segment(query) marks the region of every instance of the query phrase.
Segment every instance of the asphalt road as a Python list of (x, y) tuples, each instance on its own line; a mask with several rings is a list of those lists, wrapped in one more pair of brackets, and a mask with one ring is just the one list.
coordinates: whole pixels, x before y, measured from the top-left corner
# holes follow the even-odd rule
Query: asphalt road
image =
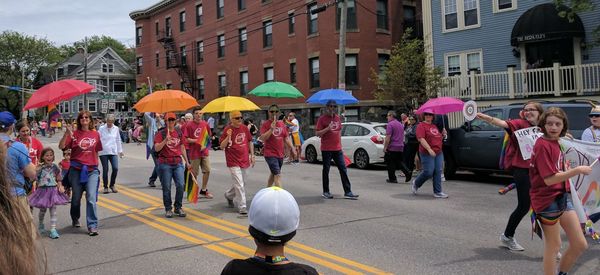
[[(482, 179), (472, 175), (461, 175), (460, 180), (444, 182), (444, 191), (450, 195), (449, 199), (433, 199), (431, 183), (426, 183), (415, 197), (411, 194), (409, 184), (385, 184), (386, 171), (380, 168), (368, 170), (348, 169), (354, 193), (361, 195), (357, 201), (344, 199), (338, 172), (332, 169), (330, 175), (332, 192), (337, 199), (327, 200), (321, 197), (321, 165), (302, 163), (298, 165), (285, 165), (283, 169), (283, 186), (295, 196), (301, 208), (300, 228), (295, 238), (286, 248), (290, 260), (312, 265), (322, 274), (355, 273), (432, 274), (541, 274), (543, 245), (541, 240), (531, 237), (529, 217), (524, 218), (517, 231), (517, 240), (527, 249), (523, 252), (512, 252), (500, 247), (499, 238), (516, 203), (516, 191), (500, 197), (496, 191), (509, 180), (500, 176)], [(88, 237), (85, 230), (85, 218), (81, 219), (83, 227), (78, 229), (70, 227), (69, 206), (61, 206), (58, 211), (60, 239), (54, 240), (44, 237), (50, 272), (59, 274), (218, 274), (230, 259), (248, 257), (253, 254), (254, 245), (247, 232), (248, 220), (227, 207), (223, 194), (232, 181), (225, 165), (223, 151), (211, 151), (212, 172), (208, 189), (216, 195), (212, 200), (202, 200), (196, 205), (185, 203), (184, 208), (189, 216), (185, 218), (164, 219), (161, 189), (147, 187), (147, 180), (152, 168), (152, 162), (145, 160), (145, 145), (125, 144), (125, 158), (121, 160), (118, 181), (119, 194), (99, 195), (99, 237)], [(590, 248), (579, 260), (571, 274), (600, 274), (599, 245), (590, 242)], [(249, 203), (255, 193), (267, 184), (268, 168), (262, 158), (257, 158), (256, 166), (250, 171), (246, 189)], [(56, 147), (57, 138), (40, 138), (44, 144)]]

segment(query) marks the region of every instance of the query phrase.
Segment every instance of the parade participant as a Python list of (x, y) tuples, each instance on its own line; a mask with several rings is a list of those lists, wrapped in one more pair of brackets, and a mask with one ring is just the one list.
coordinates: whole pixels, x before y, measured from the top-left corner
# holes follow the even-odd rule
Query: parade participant
[(423, 121), (419, 123), (416, 129), (416, 136), (419, 143), (419, 156), (423, 170), (412, 183), (412, 193), (416, 195), (419, 188), (429, 179), (433, 179), (433, 196), (436, 198), (448, 198), (448, 195), (442, 191), (442, 180), (443, 160), (442, 143), (443, 135), (433, 123), (434, 114), (425, 112)]
[[(114, 114), (109, 114), (106, 120), (106, 124), (102, 125), (98, 130), (102, 143), (103, 150), (99, 152), (100, 159), (102, 166), (102, 179), (104, 188), (103, 193), (108, 194), (110, 189), (113, 193), (117, 193), (118, 191), (115, 186), (118, 169), (118, 158), (124, 156), (123, 152), (122, 143), (120, 137), (120, 132), (117, 126), (114, 125), (115, 119)], [(109, 161), (112, 169), (110, 180), (110, 186), (108, 177), (109, 169), (108, 163)]]
[[(592, 105), (592, 109), (589, 115), (591, 125), (589, 128), (585, 129), (582, 135), (581, 140), (595, 143), (600, 143), (600, 106)], [(590, 215), (589, 219), (595, 224), (600, 218), (600, 213)]]
[(230, 124), (225, 127), (220, 139), (220, 148), (225, 150), (226, 164), (230, 171), (233, 181), (231, 188), (224, 193), (229, 207), (237, 206), (239, 214), (243, 215), (247, 215), (246, 203), (245, 186), (247, 171), (250, 165), (254, 166), (255, 162), (254, 149), (252, 142), (252, 136), (247, 127), (243, 126), (243, 118), (240, 111), (233, 111), (229, 113), (230, 119)]
[(154, 165), (153, 171), (149, 179), (148, 184), (151, 187), (156, 187), (155, 182), (158, 177), (158, 169), (159, 165), (156, 152), (154, 149), (154, 137), (159, 128), (158, 120), (162, 121), (160, 118), (160, 114), (151, 113), (147, 111), (144, 115), (147, 125), (148, 129), (147, 142), (147, 159), (149, 155), (152, 157)]
[(40, 161), (41, 157), (41, 151), (43, 150), (43, 146), (41, 142), (36, 138), (31, 135), (30, 129), (26, 123), (21, 121), (21, 122), (16, 123), (15, 129), (19, 135), (16, 140), (22, 143), (27, 147), (31, 161), (33, 165), (37, 165)]
[[(292, 147), (291, 139), (288, 134), (287, 128), (283, 121), (277, 120), (278, 115), (280, 111), (277, 105), (273, 104), (268, 109), (269, 120), (264, 121), (260, 129), (261, 136), (258, 138), (263, 141), (264, 146), (263, 153), (266, 162), (270, 170), (271, 174), (270, 174), (267, 182), (269, 187), (273, 185), (281, 187), (281, 169), (283, 164), (284, 152), (284, 143), (291, 147)], [(296, 154), (294, 149), (292, 149), (291, 153), (294, 158)]]
[(34, 121), (31, 124), (31, 132), (33, 137), (36, 137), (39, 130), (39, 125), (37, 121), (36, 120), (32, 120)]
[(515, 231), (523, 217), (529, 212), (530, 206), (530, 198), (529, 194), (530, 184), (529, 170), (530, 164), (530, 160), (524, 160), (520, 150), (516, 136), (514, 132), (521, 129), (537, 126), (540, 117), (544, 111), (541, 103), (530, 101), (524, 105), (520, 114), (521, 118), (518, 119), (502, 120), (480, 113), (477, 114), (477, 118), (499, 127), (504, 128), (509, 137), (505, 150), (505, 155), (501, 162), (504, 163), (503, 169), (512, 170), (514, 181), (516, 185), (518, 202), (516, 207), (510, 216), (504, 232), (500, 237), (502, 245), (513, 251), (522, 251), (525, 249), (518, 244), (514, 237)]
[(70, 168), (70, 161), (71, 151), (70, 149), (66, 149), (62, 151), (63, 153), (63, 159), (60, 161), (59, 166), (61, 170), (61, 175), (63, 186), (65, 189), (65, 194), (69, 197), (71, 197), (71, 187), (68, 181), (68, 176), (67, 176), (69, 168)]
[[(184, 137), (183, 132), (175, 127), (177, 121), (175, 113), (168, 113), (164, 116), (167, 121), (167, 127), (160, 130), (154, 135), (155, 150), (158, 154), (159, 174), (161, 181), (163, 197), (163, 202), (165, 209), (165, 217), (171, 218), (175, 215), (186, 218), (186, 214), (182, 208), (182, 202), (184, 190), (184, 169), (189, 169), (190, 167), (184, 143)], [(174, 203), (172, 203), (171, 194), (171, 183), (173, 179), (176, 190)], [(171, 210), (175, 208), (174, 212)]]
[(207, 122), (211, 131), (211, 133), (214, 133), (215, 127), (215, 119), (211, 116), (209, 116), (207, 120)]
[(54, 163), (55, 159), (54, 150), (48, 147), (42, 150), (42, 160), (40, 164), (37, 168), (37, 186), (35, 191), (28, 197), (29, 205), (40, 209), (39, 216), (39, 222), (38, 229), (40, 234), (45, 233), (45, 228), (44, 221), (45, 215), (48, 209), (50, 210), (50, 226), (49, 237), (53, 239), (60, 238), (57, 229), (56, 231), (57, 213), (56, 205), (64, 205), (69, 202), (69, 198), (64, 193), (64, 188), (61, 183), (62, 177), (59, 167)]
[(200, 170), (202, 173), (202, 185), (199, 194), (200, 197), (211, 199), (213, 198), (213, 194), (208, 191), (207, 188), (211, 168), (209, 158), (209, 146), (207, 146), (211, 136), (211, 132), (207, 123), (202, 118), (202, 114), (201, 107), (195, 107), (193, 110), (193, 120), (187, 123), (183, 129), (183, 133), (186, 139), (188, 158), (191, 162), (192, 170), (193, 174), (198, 178)]
[(40, 123), (40, 131), (42, 136), (45, 137), (46, 135), (47, 122), (44, 120), (43, 119)]
[(321, 148), (323, 161), (322, 178), (323, 193), (322, 196), (327, 199), (332, 199), (333, 197), (329, 189), (329, 172), (332, 158), (333, 159), (339, 171), (344, 191), (344, 197), (348, 199), (357, 199), (359, 195), (353, 194), (351, 190), (351, 184), (349, 180), (341, 145), (341, 131), (342, 127), (340, 117), (337, 113), (337, 105), (335, 101), (331, 100), (326, 103), (326, 112), (318, 118), (316, 129), (316, 135), (321, 138)]
[(407, 168), (411, 177), (415, 167), (415, 159), (418, 151), (419, 143), (416, 137), (416, 130), (418, 123), (415, 116), (411, 115), (409, 117), (407, 125), (405, 127), (405, 137), (404, 142), (405, 140), (404, 153), (403, 151), (405, 165)]
[(75, 132), (72, 125), (67, 125), (66, 130), (59, 143), (59, 149), (63, 150), (67, 149), (71, 149), (71, 162), (69, 170), (68, 180), (72, 189), (71, 206), (70, 212), (72, 221), (72, 226), (78, 228), (80, 224), (79, 220), (80, 216), (81, 200), (84, 190), (86, 194), (86, 222), (89, 236), (98, 236), (97, 195), (99, 185), (98, 152), (102, 150), (102, 143), (98, 132), (94, 130), (91, 113), (85, 110), (79, 112), (76, 120), (77, 126)]
[[(408, 117), (405, 113), (402, 113), (400, 116), (400, 121), (403, 126), (406, 126), (408, 123), (409, 118)], [(397, 117), (396, 118), (397, 120)]]
[(412, 177), (412, 172), (408, 170), (404, 162), (403, 152), (404, 150), (404, 127), (400, 121), (398, 121), (396, 112), (390, 110), (387, 114), (388, 123), (386, 127), (386, 133), (383, 150), (385, 154), (385, 158), (388, 172), (388, 179), (386, 179), (386, 183), (398, 183), (395, 171), (401, 169), (405, 176), (405, 182), (409, 182)]
[(287, 124), (289, 129), (291, 140), (293, 144), (292, 148), (295, 148), (295, 152), (296, 152), (295, 156), (292, 160), (292, 163), (299, 163), (299, 151), (300, 153), (302, 143), (300, 135), (300, 126), (298, 121), (295, 117), (295, 113), (294, 112), (290, 112), (287, 117), (286, 122), (286, 126)]
[(278, 187), (271, 187), (260, 190), (253, 198), (249, 214), (249, 233), (252, 236), (257, 247), (254, 256), (246, 259), (235, 259), (230, 261), (224, 268), (221, 274), (226, 275), (247, 274), (245, 275), (262, 274), (319, 274), (313, 267), (307, 265), (291, 262), (285, 255), (285, 244), (293, 238), (299, 225), (300, 211), (297, 203), (293, 196), (287, 191)]
[(560, 148), (559, 139), (565, 136), (568, 126), (568, 121), (565, 113), (561, 108), (551, 107), (541, 115), (539, 124), (544, 135), (536, 141), (533, 150), (529, 175), (531, 182), (530, 194), (532, 207), (543, 231), (544, 247), (543, 265), (544, 275), (556, 274), (556, 256), (559, 252), (561, 245), (560, 227), (564, 230), (568, 240), (569, 246), (562, 256), (558, 268), (558, 274), (567, 274), (575, 263), (578, 257), (586, 250), (588, 245), (581, 229), (578, 217), (574, 210), (568, 179), (578, 175), (589, 175), (593, 169), (589, 166), (580, 166), (570, 169), (563, 153)]

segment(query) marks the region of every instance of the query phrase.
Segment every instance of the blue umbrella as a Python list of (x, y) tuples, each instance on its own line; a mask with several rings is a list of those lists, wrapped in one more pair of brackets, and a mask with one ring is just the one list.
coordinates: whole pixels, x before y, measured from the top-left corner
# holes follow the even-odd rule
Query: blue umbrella
[(353, 104), (358, 103), (358, 100), (346, 91), (338, 89), (325, 89), (327, 90), (322, 90), (316, 93), (306, 100), (307, 104), (308, 103), (325, 105), (329, 100), (333, 100), (339, 105)]

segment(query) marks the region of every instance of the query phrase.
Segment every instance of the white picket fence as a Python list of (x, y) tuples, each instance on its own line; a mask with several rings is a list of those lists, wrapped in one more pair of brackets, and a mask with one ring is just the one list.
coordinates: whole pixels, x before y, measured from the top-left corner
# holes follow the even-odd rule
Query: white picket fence
[(475, 100), (486, 99), (499, 99), (526, 98), (532, 96), (549, 95), (560, 96), (566, 94), (581, 95), (596, 94), (600, 94), (600, 63), (596, 63), (580, 65), (562, 66), (558, 63), (554, 63), (553, 67), (536, 69), (522, 70), (516, 70), (512, 67), (502, 72), (482, 73), (470, 72), (469, 75), (445, 77), (443, 81), (445, 86), (439, 90), (440, 96), (449, 96), (464, 99), (471, 99)]

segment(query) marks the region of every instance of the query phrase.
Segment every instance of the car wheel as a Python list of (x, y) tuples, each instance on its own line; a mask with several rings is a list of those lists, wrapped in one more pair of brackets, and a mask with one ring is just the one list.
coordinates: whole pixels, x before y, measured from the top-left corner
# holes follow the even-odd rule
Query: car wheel
[(315, 147), (311, 145), (310, 145), (306, 147), (305, 152), (305, 157), (308, 163), (316, 163), (317, 161), (317, 153)]
[(354, 155), (354, 164), (360, 169), (366, 169), (369, 165), (369, 156), (367, 152), (363, 149), (357, 149)]

